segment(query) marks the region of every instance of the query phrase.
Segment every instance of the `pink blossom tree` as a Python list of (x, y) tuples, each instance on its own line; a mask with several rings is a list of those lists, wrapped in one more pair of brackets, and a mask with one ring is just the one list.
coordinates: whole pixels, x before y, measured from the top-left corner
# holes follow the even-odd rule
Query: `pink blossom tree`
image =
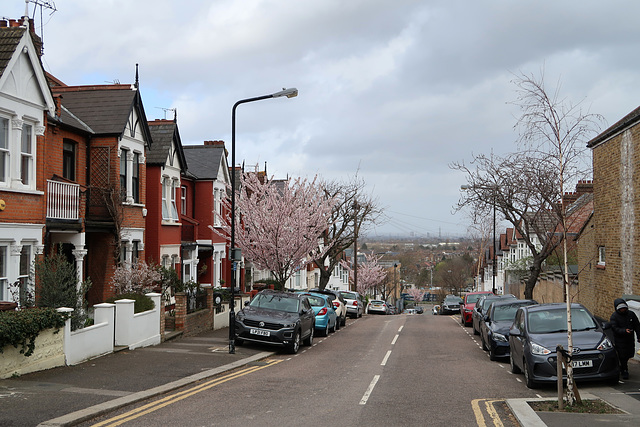
[[(373, 254), (365, 254), (365, 262), (358, 264), (358, 277), (357, 292), (364, 295), (368, 290), (373, 288), (380, 284), (385, 278), (387, 274), (386, 270), (378, 264), (380, 258)], [(349, 276), (352, 281), (353, 279), (353, 269), (346, 263), (342, 260), (342, 266), (349, 271)]]
[(127, 262), (117, 267), (111, 280), (111, 284), (114, 288), (117, 295), (128, 293), (139, 293), (143, 294), (152, 291), (156, 284), (161, 281), (162, 277), (157, 268), (149, 265), (145, 262), (141, 260), (133, 264)]
[(415, 303), (418, 303), (422, 301), (424, 296), (426, 292), (424, 290), (416, 288), (411, 288), (407, 290), (407, 294), (408, 294), (413, 297)]
[[(260, 268), (270, 271), (276, 281), (284, 285), (291, 275), (315, 260), (331, 247), (331, 243), (320, 245), (319, 239), (329, 226), (329, 220), (334, 200), (327, 197), (315, 178), (311, 181), (302, 178), (282, 180), (267, 179), (262, 183), (256, 174), (244, 174), (242, 180), (243, 189), (237, 193), (236, 208), (241, 216), (240, 224), (236, 222), (236, 244), (243, 252), (243, 256)], [(230, 214), (223, 218), (223, 236), (229, 238), (231, 223)]]

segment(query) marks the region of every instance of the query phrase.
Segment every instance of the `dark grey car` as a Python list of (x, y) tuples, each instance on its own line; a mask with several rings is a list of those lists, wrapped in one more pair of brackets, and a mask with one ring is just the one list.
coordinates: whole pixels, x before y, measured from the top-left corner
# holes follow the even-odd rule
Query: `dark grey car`
[(246, 341), (256, 342), (286, 347), (290, 353), (297, 353), (301, 342), (308, 346), (312, 345), (315, 323), (315, 314), (306, 296), (294, 293), (263, 290), (257, 294), (244, 308), (237, 313), (235, 325), (236, 344), (241, 345)]
[(514, 320), (518, 308), (524, 306), (537, 304), (536, 300), (509, 300), (496, 300), (492, 302), (486, 312), (483, 322), (481, 322), (480, 333), (483, 350), (488, 351), (491, 360), (493, 361), (500, 357), (509, 357), (509, 331)]
[[(524, 372), (526, 386), (532, 388), (543, 382), (557, 382), (556, 369), (557, 362), (556, 347), (560, 344), (567, 348), (567, 320), (566, 304), (561, 303), (528, 306), (519, 308), (509, 334), (511, 371), (515, 373)], [(573, 345), (572, 363), (575, 380), (596, 380), (617, 383), (619, 375), (619, 368), (617, 354), (612, 344), (606, 336), (602, 326), (584, 306), (575, 303), (571, 305)]]
[(480, 335), (481, 322), (483, 321), (486, 311), (491, 303), (498, 300), (505, 299), (517, 299), (513, 294), (501, 295), (488, 294), (486, 295), (482, 295), (477, 301), (472, 313), (472, 327), (474, 335)]

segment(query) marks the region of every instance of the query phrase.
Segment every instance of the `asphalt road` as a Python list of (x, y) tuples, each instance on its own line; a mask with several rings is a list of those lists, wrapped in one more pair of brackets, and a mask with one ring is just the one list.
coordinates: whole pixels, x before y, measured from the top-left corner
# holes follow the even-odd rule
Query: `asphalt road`
[(228, 374), (206, 380), (184, 389), (84, 425), (116, 425), (139, 426), (172, 425), (197, 426), (297, 426), (303, 423), (317, 423), (323, 425), (363, 426), (381, 425), (398, 426), (428, 425), (433, 426), (468, 425), (515, 425), (501, 401), (507, 398), (553, 395), (554, 390), (533, 391), (526, 388), (519, 377), (509, 373), (508, 362), (491, 362), (470, 329), (461, 326), (456, 316), (425, 315), (366, 316), (357, 320), (349, 320), (346, 327), (326, 338), (315, 338), (313, 347), (304, 347), (298, 355), (279, 354)]

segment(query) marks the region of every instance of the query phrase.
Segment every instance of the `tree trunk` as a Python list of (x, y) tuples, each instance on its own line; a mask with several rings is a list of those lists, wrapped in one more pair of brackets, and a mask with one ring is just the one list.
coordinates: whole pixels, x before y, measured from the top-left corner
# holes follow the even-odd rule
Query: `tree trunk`
[(323, 268), (319, 268), (320, 272), (319, 289), (324, 290), (328, 284), (329, 281), (331, 277), (331, 271), (329, 271)]
[(533, 291), (536, 285), (541, 269), (541, 261), (535, 258), (534, 258), (533, 262), (530, 268), (530, 273), (525, 286), (524, 299), (533, 299)]

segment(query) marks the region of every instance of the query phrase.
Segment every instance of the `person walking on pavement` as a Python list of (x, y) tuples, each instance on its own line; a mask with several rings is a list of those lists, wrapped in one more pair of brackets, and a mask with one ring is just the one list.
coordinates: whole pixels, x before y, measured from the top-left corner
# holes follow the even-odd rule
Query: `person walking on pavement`
[(614, 337), (614, 346), (618, 354), (622, 379), (629, 379), (628, 366), (628, 360), (633, 357), (635, 352), (634, 332), (639, 343), (640, 341), (640, 323), (638, 318), (635, 313), (629, 310), (625, 300), (620, 297), (614, 301), (615, 312), (610, 316), (610, 324), (612, 328)]

